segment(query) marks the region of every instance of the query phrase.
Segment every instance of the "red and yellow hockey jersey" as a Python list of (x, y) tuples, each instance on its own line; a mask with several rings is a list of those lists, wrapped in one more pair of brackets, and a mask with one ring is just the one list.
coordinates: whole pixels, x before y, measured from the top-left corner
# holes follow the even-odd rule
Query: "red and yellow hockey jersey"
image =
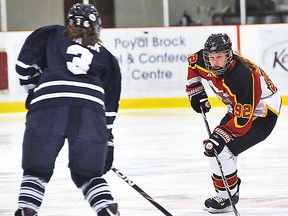
[(270, 109), (275, 115), (279, 115), (281, 104), (281, 98), (276, 88), (271, 80), (265, 72), (259, 67), (255, 65), (256, 70), (253, 71), (244, 66), (244, 64), (238, 61), (234, 60), (230, 66), (229, 70), (226, 72), (224, 77), (218, 77), (212, 72), (206, 69), (204, 64), (202, 50), (201, 50), (196, 53), (189, 56), (188, 59), (188, 64), (187, 87), (198, 82), (201, 82), (204, 78), (213, 91), (222, 102), (227, 106), (229, 115), (232, 117), (225, 125), (236, 137), (244, 135), (249, 130), (254, 119), (258, 117), (265, 117)]

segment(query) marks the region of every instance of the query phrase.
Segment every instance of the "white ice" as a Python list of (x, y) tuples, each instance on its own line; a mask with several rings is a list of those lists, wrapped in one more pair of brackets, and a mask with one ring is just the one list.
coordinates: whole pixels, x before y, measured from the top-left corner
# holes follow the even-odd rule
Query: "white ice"
[[(202, 210), (204, 199), (215, 195), (211, 180), (207, 157), (203, 156), (202, 140), (207, 138), (207, 132), (201, 115), (188, 109), (168, 109), (120, 110), (114, 126), (115, 146), (115, 157), (114, 166), (118, 169), (174, 216), (206, 216), (211, 215)], [(266, 140), (243, 153), (238, 158), (238, 174), (242, 181), (240, 192), (240, 200), (236, 207), (242, 216), (288, 216), (288, 122), (288, 107), (283, 107), (277, 124), (273, 132)], [(17, 206), (17, 201), (22, 172), (21, 167), (21, 144), (25, 121), (25, 114), (0, 114), (0, 216), (12, 216)], [(55, 172), (46, 190), (46, 194), (39, 213), (40, 216), (88, 216), (96, 215), (83, 198), (81, 192), (73, 185), (67, 166), (67, 144), (58, 156)], [(105, 177), (111, 188), (114, 198), (119, 204), (121, 216), (158, 216), (165, 215), (156, 208), (113, 172), (111, 170)], [(215, 108), (207, 114), (211, 129), (218, 124), (226, 110), (222, 108)], [(234, 216), (233, 212), (220, 215)]]

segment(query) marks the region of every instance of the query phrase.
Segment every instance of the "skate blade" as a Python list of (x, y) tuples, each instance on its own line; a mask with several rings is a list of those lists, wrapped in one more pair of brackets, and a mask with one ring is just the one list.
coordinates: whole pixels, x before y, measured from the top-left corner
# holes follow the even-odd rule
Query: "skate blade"
[(217, 209), (209, 207), (210, 208), (206, 208), (209, 213), (213, 214), (217, 214), (224, 213), (233, 212), (232, 206), (229, 206), (223, 209)]

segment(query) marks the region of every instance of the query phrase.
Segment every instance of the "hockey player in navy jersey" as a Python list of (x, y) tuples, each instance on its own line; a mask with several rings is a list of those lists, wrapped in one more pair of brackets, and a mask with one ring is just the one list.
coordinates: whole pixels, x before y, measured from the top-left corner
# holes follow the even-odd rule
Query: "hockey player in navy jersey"
[(213, 34), (208, 37), (203, 49), (188, 57), (188, 70), (186, 90), (189, 97), (192, 108), (198, 113), (205, 112), (209, 112), (211, 107), (203, 85), (201, 80), (205, 79), (219, 99), (227, 106), (227, 113), (208, 139), (204, 140), (203, 144), (205, 151), (205, 155), (209, 157), (210, 166), (212, 174), (213, 185), (217, 193), (216, 197), (208, 198), (204, 204), (204, 209), (211, 213), (221, 213), (228, 212), (233, 210), (223, 182), (222, 177), (214, 152), (216, 150), (220, 162), (231, 193), (231, 199), (235, 205), (239, 199), (239, 194), (240, 178), (238, 178), (236, 161), (239, 154), (267, 138), (272, 131), (275, 125), (280, 112), (281, 100), (276, 88), (271, 80), (265, 72), (257, 65), (232, 51), (232, 44), (228, 34)]
[(96, 7), (90, 4), (76, 3), (70, 10), (68, 17), (68, 23), (66, 27), (58, 25), (45, 26), (36, 30), (28, 36), (21, 50), (17, 61), (16, 70), (19, 75), (20, 83), (28, 93), (26, 104), (28, 111), (26, 118), (26, 126), (23, 141), (22, 166), (23, 174), (18, 201), (18, 209), (15, 213), (16, 216), (33, 216), (37, 214), (43, 200), (46, 186), (52, 176), (56, 158), (64, 144), (65, 139), (68, 143), (69, 155), (69, 166), (72, 180), (82, 192), (85, 198), (98, 216), (119, 215), (117, 204), (114, 200), (108, 185), (102, 176), (111, 168), (114, 156), (112, 128), (118, 109), (121, 89), (121, 75), (118, 63), (115, 57), (102, 45), (99, 37), (101, 28), (101, 21)]

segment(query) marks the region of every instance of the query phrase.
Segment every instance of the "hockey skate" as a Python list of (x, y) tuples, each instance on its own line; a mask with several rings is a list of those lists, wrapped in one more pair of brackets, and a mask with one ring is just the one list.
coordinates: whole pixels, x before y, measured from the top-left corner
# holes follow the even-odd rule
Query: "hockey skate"
[(18, 209), (15, 213), (14, 216), (36, 216), (38, 215), (37, 212), (34, 211), (34, 210), (26, 208), (22, 209)]
[(114, 203), (105, 208), (101, 210), (98, 214), (98, 216), (120, 216), (120, 213), (118, 211), (118, 204), (116, 203)]
[[(229, 199), (222, 198), (217, 196), (214, 197), (206, 199), (204, 205), (205, 205), (204, 210), (209, 212), (213, 214), (222, 213), (232, 212), (233, 210)], [(236, 192), (232, 197), (232, 202), (235, 204), (237, 204), (239, 200), (239, 190), (241, 181), (239, 177), (238, 183), (238, 187)]]

